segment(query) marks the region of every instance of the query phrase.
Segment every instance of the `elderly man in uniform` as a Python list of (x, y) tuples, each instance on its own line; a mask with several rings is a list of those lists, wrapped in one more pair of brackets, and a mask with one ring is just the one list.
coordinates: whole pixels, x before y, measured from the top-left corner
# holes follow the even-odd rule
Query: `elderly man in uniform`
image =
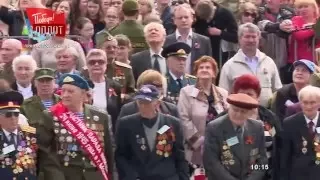
[(54, 70), (53, 70), (49, 68), (40, 68), (35, 71), (35, 77), (34, 75), (35, 82), (35, 86), (37, 90), (37, 95), (35, 95), (30, 98), (26, 99), (23, 103), (21, 107), (21, 112), (28, 118), (30, 126), (37, 127), (39, 122), (37, 122), (41, 119), (42, 115), (42, 111), (43, 111), (50, 108), (54, 105), (59, 101), (59, 97), (56, 95), (54, 95), (55, 85), (54, 74)]
[(167, 95), (166, 97), (170, 99), (175, 103), (177, 103), (179, 96), (181, 88), (182, 88), (188, 85), (192, 85), (196, 84), (196, 77), (185, 73), (186, 65), (186, 61), (189, 54), (191, 50), (190, 46), (185, 43), (181, 42), (177, 42), (170, 45), (164, 48), (162, 52), (162, 56), (167, 60), (168, 71), (167, 76), (167, 85), (168, 83)]
[[(133, 75), (132, 67), (129, 65), (115, 60), (118, 47), (118, 43), (116, 39), (114, 37), (110, 36), (109, 36), (104, 43), (103, 42), (100, 49), (104, 50), (106, 52), (107, 56), (107, 62), (108, 60), (106, 72), (107, 76), (107, 77), (116, 81), (122, 86), (121, 93), (121, 98), (124, 100), (129, 98), (130, 94), (134, 93), (135, 89), (135, 81)], [(87, 67), (85, 67), (83, 73), (88, 79), (88, 71)]]
[(224, 180), (263, 180), (267, 169), (268, 169), (268, 164), (265, 146), (264, 131), (262, 123), (256, 120), (248, 119), (251, 117), (253, 109), (258, 108), (258, 102), (253, 98), (245, 94), (239, 93), (237, 94), (230, 94), (227, 100), (230, 105), (230, 107), (227, 114), (220, 117), (208, 124), (206, 129), (203, 160), (208, 180), (217, 180), (215, 179)]
[(123, 34), (127, 36), (130, 40), (132, 44), (133, 52), (134, 53), (136, 53), (145, 50), (148, 46), (145, 39), (143, 29), (144, 28), (141, 24), (137, 22), (137, 19), (139, 15), (139, 9), (138, 2), (134, 0), (125, 0), (122, 5), (122, 10), (124, 17), (124, 21), (123, 21), (116, 27), (110, 31), (110, 34), (114, 36), (119, 34)]
[(280, 154), (280, 171), (282, 180), (309, 180), (318, 179), (320, 176), (320, 123), (319, 115), (320, 99), (320, 88), (312, 86), (306, 86), (300, 90), (298, 96), (300, 105), (303, 111), (284, 119), (283, 126), (284, 131), (281, 138), (282, 142)]
[(13, 91), (8, 91), (6, 92), (0, 93), (0, 123), (1, 127), (0, 132), (0, 147), (1, 145), (0, 154), (0, 179), (5, 180), (36, 180), (37, 178), (36, 171), (37, 173), (36, 166), (37, 143), (36, 136), (36, 129), (32, 127), (28, 126), (18, 126), (18, 118), (20, 113), (19, 108), (23, 101), (23, 96), (19, 92)]
[(6, 39), (8, 40), (4, 40), (1, 47), (1, 53), (2, 63), (4, 63), (3, 67), (0, 67), (0, 78), (4, 78), (6, 80), (11, 84), (15, 82), (15, 79), (12, 67), (12, 63), (13, 59), (21, 54), (22, 48), (22, 44), (19, 40), (13, 39)]
[(88, 82), (78, 75), (70, 74), (66, 74), (61, 79), (59, 83), (61, 90), (61, 102), (51, 107), (49, 111), (44, 111), (44, 116), (41, 120), (38, 129), (40, 135), (39, 140), (39, 160), (40, 166), (43, 166), (44, 178), (46, 180), (113, 180), (113, 153), (110, 136), (111, 132), (110, 126), (111, 122), (108, 116), (107, 112), (96, 108), (90, 105), (84, 104), (89, 88)]
[(134, 180), (138, 179), (143, 180), (188, 180), (188, 164), (185, 158), (184, 152), (182, 128), (178, 119), (172, 116), (163, 114), (157, 111), (159, 104), (159, 91), (154, 85), (143, 85), (140, 89), (135, 97), (138, 104), (139, 113), (138, 113), (121, 118), (117, 127), (115, 159), (119, 175), (119, 180)]

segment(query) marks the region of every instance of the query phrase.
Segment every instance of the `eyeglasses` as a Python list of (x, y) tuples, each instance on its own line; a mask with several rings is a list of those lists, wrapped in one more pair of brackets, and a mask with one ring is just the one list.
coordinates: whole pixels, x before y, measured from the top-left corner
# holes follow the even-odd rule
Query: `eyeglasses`
[(185, 2), (180, 0), (178, 1), (174, 1), (172, 2), (172, 6), (177, 6), (185, 3)]
[(5, 113), (1, 113), (2, 116), (3, 114), (6, 118), (10, 118), (14, 116), (14, 117), (18, 117), (20, 113), (18, 112), (7, 112)]
[(102, 65), (106, 63), (104, 60), (91, 60), (87, 63), (92, 66), (98, 64), (98, 65)]
[(249, 17), (250, 16), (255, 19), (257, 16), (257, 14), (255, 13), (245, 12), (242, 14), (246, 17)]

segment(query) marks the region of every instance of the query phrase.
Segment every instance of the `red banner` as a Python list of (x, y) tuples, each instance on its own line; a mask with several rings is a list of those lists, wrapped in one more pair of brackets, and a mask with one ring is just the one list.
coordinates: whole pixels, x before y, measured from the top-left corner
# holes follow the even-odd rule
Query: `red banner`
[(60, 102), (52, 107), (50, 109), (53, 114), (58, 120), (67, 130), (77, 141), (80, 145), (88, 154), (90, 159), (96, 166), (102, 174), (104, 178), (104, 180), (108, 180), (108, 170), (106, 157), (105, 157), (103, 148), (102, 147), (98, 137), (97, 134), (87, 127), (85, 123), (73, 113), (71, 112)]

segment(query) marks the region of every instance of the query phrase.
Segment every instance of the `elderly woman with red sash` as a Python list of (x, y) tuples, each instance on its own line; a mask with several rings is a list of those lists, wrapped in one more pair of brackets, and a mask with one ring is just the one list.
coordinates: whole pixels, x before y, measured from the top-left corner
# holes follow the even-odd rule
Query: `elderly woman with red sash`
[(74, 74), (66, 74), (61, 77), (59, 84), (61, 88), (61, 102), (51, 107), (49, 111), (44, 111), (43, 117), (40, 121), (37, 133), (41, 135), (39, 138), (39, 165), (43, 167), (44, 179), (49, 180), (105, 180), (113, 180), (113, 154), (110, 133), (111, 135), (110, 125), (111, 121), (108, 117), (108, 113), (91, 105), (83, 104), (87, 97), (87, 93), (89, 86), (86, 80), (79, 76)]

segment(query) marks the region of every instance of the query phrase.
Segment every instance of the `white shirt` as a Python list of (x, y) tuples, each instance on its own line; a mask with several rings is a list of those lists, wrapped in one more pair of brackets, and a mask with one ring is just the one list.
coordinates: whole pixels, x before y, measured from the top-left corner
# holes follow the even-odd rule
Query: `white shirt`
[[(189, 33), (186, 40), (183, 40), (181, 35), (177, 29), (176, 31), (176, 38), (178, 42), (183, 42), (187, 44), (192, 48), (192, 30), (190, 29)], [(186, 73), (192, 74), (191, 73), (191, 68), (192, 64), (191, 59), (191, 52), (190, 52), (187, 58), (186, 63)]]
[(28, 87), (25, 88), (20, 85), (17, 83), (15, 84), (17, 84), (17, 88), (18, 92), (19, 92), (23, 95), (24, 99), (27, 99), (33, 96), (32, 85), (31, 83)]
[(165, 76), (167, 72), (167, 67), (166, 60), (165, 58), (161, 56), (162, 48), (158, 54), (156, 53), (151, 49), (150, 48), (151, 62), (153, 68), (155, 60), (155, 59), (154, 55), (156, 54), (159, 56), (157, 57), (160, 67), (161, 74)]
[[(169, 72), (173, 79), (176, 83), (178, 85), (179, 85), (177, 81), (178, 78), (170, 71)], [(183, 81), (183, 76), (180, 77), (181, 81)]]
[(27, 118), (22, 114), (19, 114), (18, 120), (18, 124), (21, 125), (29, 125), (28, 122)]
[(107, 104), (106, 89), (106, 82), (103, 82), (99, 83), (94, 83), (93, 94), (93, 105), (104, 110), (108, 109), (107, 108)]
[[(4, 129), (2, 129), (5, 135), (9, 142), (10, 140), (11, 142), (11, 137), (10, 134), (12, 134)], [(17, 144), (18, 129), (14, 130), (12, 133), (16, 134), (15, 135), (15, 144)]]
[(311, 120), (314, 124), (313, 129), (314, 132), (315, 130), (317, 125), (319, 114), (319, 112), (317, 112), (317, 114), (314, 119), (310, 120), (309, 118), (304, 115), (304, 116), (306, 120), (307, 125), (308, 127)]

